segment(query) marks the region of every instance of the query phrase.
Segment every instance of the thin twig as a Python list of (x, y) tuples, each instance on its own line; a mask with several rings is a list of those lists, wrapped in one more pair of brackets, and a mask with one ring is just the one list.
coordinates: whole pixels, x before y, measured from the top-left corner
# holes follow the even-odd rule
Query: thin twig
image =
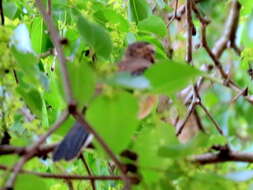
[[(19, 156), (22, 156), (27, 153), (27, 151), (28, 147), (20, 147), (8, 145), (0, 145), (0, 156), (2, 155), (6, 155), (15, 154)], [(58, 144), (50, 144), (52, 145), (48, 145), (40, 146), (37, 151), (35, 155), (34, 153), (34, 156), (39, 156), (37, 157), (46, 156), (50, 151), (51, 153)]]
[(213, 61), (215, 66), (218, 70), (223, 78), (226, 79), (227, 79), (227, 75), (223, 69), (221, 64), (220, 62), (215, 55), (211, 50), (208, 45), (206, 38), (206, 26), (208, 26), (204, 23), (202, 23), (201, 26), (201, 39), (202, 45), (206, 51)]
[(47, 11), (49, 16), (51, 16), (52, 7), (52, 3), (51, 0), (48, 0), (48, 7), (47, 5), (48, 9)]
[[(84, 156), (82, 155), (84, 154), (80, 154), (80, 158), (84, 165), (89, 176), (93, 176), (92, 175), (91, 171), (88, 165)], [(95, 181), (92, 179), (90, 180), (91, 184), (93, 190), (96, 190)]]
[[(20, 173), (24, 173), (38, 176), (43, 178), (60, 179), (78, 180), (122, 180), (122, 177), (120, 176), (86, 176), (76, 175), (58, 174), (54, 174), (46, 173), (36, 172), (25, 170), (21, 169), (23, 170), (20, 170)], [(3, 165), (0, 165), (0, 170), (5, 170), (7, 171), (12, 169), (8, 167)]]
[(0, 13), (1, 19), (1, 23), (4, 27), (5, 21), (3, 8), (3, 0), (0, 0)]
[(36, 4), (46, 24), (50, 34), (52, 42), (54, 45), (58, 58), (59, 58), (60, 66), (62, 77), (65, 94), (67, 96), (67, 100), (69, 105), (74, 105), (75, 103), (73, 97), (71, 85), (70, 86), (69, 74), (67, 70), (67, 64), (66, 66), (67, 60), (64, 55), (60, 42), (60, 37), (58, 32), (55, 26), (51, 17), (47, 12), (43, 4), (42, 4), (41, 0), (36, 0)]
[(70, 114), (66, 111), (62, 113), (61, 116), (50, 129), (45, 135), (41, 136), (37, 142), (33, 145), (32, 146), (27, 148), (26, 153), (20, 159), (13, 167), (12, 171), (13, 171), (6, 183), (6, 188), (12, 188), (15, 182), (17, 176), (20, 171), (25, 163), (35, 155), (38, 151), (39, 146), (42, 145), (42, 144), (47, 138), (49, 136), (58, 128), (62, 125), (62, 123), (66, 120), (69, 115)]
[(197, 102), (195, 96), (194, 96), (192, 101), (189, 107), (188, 108), (187, 113), (185, 118), (182, 122), (181, 124), (177, 129), (176, 136), (179, 136), (182, 132), (185, 126), (185, 125), (189, 119), (191, 115), (194, 111), (197, 104)]
[(224, 32), (220, 38), (215, 44), (212, 50), (213, 54), (216, 55), (216, 58), (220, 58), (225, 49), (227, 48), (228, 44), (230, 44), (232, 48), (234, 48), (237, 53), (241, 52), (240, 51), (235, 44), (236, 37), (236, 33), (238, 26), (240, 14), (241, 5), (240, 4), (237, 0), (232, 0), (229, 15), (226, 24), (224, 28)]
[(192, 156), (190, 160), (195, 163), (201, 164), (202, 165), (209, 164), (213, 164), (227, 162), (233, 161), (234, 162), (243, 162), (252, 163), (253, 161), (253, 154), (251, 153), (246, 153), (234, 151), (231, 151), (225, 156), (219, 153), (208, 153), (200, 155)]
[(190, 0), (186, 0), (186, 12), (187, 34), (186, 52), (186, 62), (191, 63), (192, 59), (192, 32), (193, 28), (192, 17), (192, 1)]
[[(170, 18), (169, 17), (169, 22), (167, 23), (167, 27), (175, 20), (173, 19), (177, 19), (177, 15), (178, 5), (178, 0), (175, 0), (175, 7), (173, 16)], [(184, 10), (183, 9), (183, 11), (184, 11)]]
[(78, 113), (74, 113), (73, 115), (77, 121), (89, 131), (99, 143), (107, 154), (111, 157), (112, 160), (120, 171), (122, 175), (122, 179), (125, 181), (125, 185), (124, 189), (130, 190), (131, 188), (131, 182), (127, 175), (126, 176), (124, 168), (123, 166), (117, 158), (115, 154), (112, 151), (107, 144), (97, 132), (90, 126), (86, 120), (85, 121), (82, 114), (77, 112)]
[(220, 134), (220, 135), (224, 135), (223, 131), (222, 130), (219, 125), (212, 116), (207, 109), (202, 103), (201, 101), (199, 104), (200, 108), (201, 107), (208, 117), (212, 122), (216, 128), (217, 130)]
[(229, 104), (230, 104), (230, 105), (235, 103), (239, 97), (243, 96), (247, 96), (248, 92), (248, 88), (246, 88), (244, 89), (235, 96), (233, 97)]

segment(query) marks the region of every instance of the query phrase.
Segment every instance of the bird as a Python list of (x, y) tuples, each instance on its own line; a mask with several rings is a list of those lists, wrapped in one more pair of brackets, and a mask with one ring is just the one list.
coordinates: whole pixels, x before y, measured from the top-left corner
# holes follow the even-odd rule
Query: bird
[[(126, 50), (122, 60), (117, 64), (118, 68), (118, 72), (129, 72), (133, 75), (140, 75), (148, 68), (155, 63), (155, 52), (154, 48), (150, 43), (143, 41), (138, 41), (129, 45)], [(92, 138), (92, 134), (91, 134), (86, 130), (86, 126), (83, 126), (80, 122), (76, 122), (56, 148), (55, 149), (52, 158), (54, 162), (58, 161), (63, 160), (69, 161), (77, 157), (80, 153), (82, 148), (87, 146), (91, 142)]]

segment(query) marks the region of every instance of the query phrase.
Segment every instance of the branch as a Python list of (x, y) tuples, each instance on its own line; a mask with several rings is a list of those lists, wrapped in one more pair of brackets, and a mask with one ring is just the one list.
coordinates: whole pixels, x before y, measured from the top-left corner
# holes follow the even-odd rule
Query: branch
[(192, 17), (192, 0), (186, 0), (186, 13), (187, 29), (187, 39), (186, 48), (187, 46), (186, 53), (186, 62), (190, 63), (192, 60), (192, 32), (193, 28)]
[[(80, 158), (84, 165), (89, 176), (93, 176), (92, 175), (91, 171), (88, 165), (84, 156), (82, 155), (84, 154), (80, 154)], [(91, 184), (93, 190), (96, 190), (95, 181), (92, 179), (90, 180)]]
[(83, 117), (81, 113), (75, 112), (77, 113), (73, 113), (74, 118), (83, 126), (85, 127), (85, 129), (89, 131), (95, 138), (100, 144), (104, 150), (110, 157), (120, 171), (122, 175), (122, 179), (125, 181), (125, 185), (124, 189), (130, 190), (131, 188), (131, 182), (129, 178), (125, 173), (124, 167), (123, 166), (120, 162), (116, 156), (112, 151), (107, 144), (102, 138), (88, 123)]
[(27, 148), (26, 152), (14, 166), (13, 165), (12, 171), (13, 171), (6, 183), (6, 188), (9, 189), (13, 188), (13, 186), (15, 182), (17, 176), (20, 171), (25, 163), (33, 157), (38, 151), (40, 145), (42, 145), (47, 138), (49, 136), (58, 128), (62, 125), (62, 123), (66, 120), (69, 115), (69, 113), (65, 111), (61, 116), (49, 130), (45, 135), (41, 136), (37, 142), (33, 145), (32, 146)]
[(0, 0), (0, 13), (1, 19), (1, 23), (4, 27), (5, 21), (4, 17), (3, 4), (3, 0)]
[[(6, 155), (15, 154), (21, 156), (22, 156), (27, 153), (27, 147), (18, 147), (7, 145), (1, 145), (0, 148), (0, 156), (2, 155)], [(58, 144), (54, 144), (50, 145), (40, 146), (37, 150), (37, 151), (34, 155), (34, 156), (38, 156), (39, 157), (47, 155), (48, 153), (53, 151), (54, 149)]]
[(216, 128), (217, 130), (220, 134), (220, 135), (224, 135), (224, 134), (222, 130), (219, 125), (212, 116), (207, 109), (202, 103), (203, 102), (199, 102), (199, 106), (201, 107), (208, 117), (212, 122)]
[(202, 23), (201, 26), (201, 39), (202, 45), (206, 51), (213, 61), (216, 68), (217, 68), (220, 73), (222, 77), (222, 78), (227, 79), (227, 75), (223, 69), (221, 64), (219, 60), (217, 58), (215, 54), (213, 54), (213, 53), (209, 47), (206, 39), (206, 25), (207, 27), (206, 23)]
[(234, 151), (228, 151), (230, 152), (226, 155), (225, 156), (219, 153), (208, 153), (200, 155), (193, 156), (190, 160), (195, 163), (201, 164), (202, 165), (209, 164), (213, 164), (227, 162), (233, 161), (238, 162), (245, 162), (252, 163), (253, 161), (253, 153), (246, 153)]
[(241, 5), (237, 0), (233, 0), (231, 6), (231, 7), (227, 21), (224, 28), (224, 32), (222, 36), (220, 38), (215, 44), (212, 50), (213, 54), (215, 54), (217, 58), (220, 58), (225, 49), (227, 48), (230, 43), (230, 46), (234, 48), (237, 53), (241, 53), (240, 52), (239, 48), (235, 45), (236, 33), (238, 26), (240, 13)]
[(36, 4), (46, 24), (50, 34), (52, 42), (54, 46), (60, 63), (60, 67), (62, 75), (63, 83), (65, 94), (67, 96), (67, 100), (69, 105), (73, 105), (74, 103), (74, 101), (71, 87), (70, 83), (69, 76), (67, 69), (67, 64), (66, 66), (67, 60), (64, 55), (63, 51), (61, 47), (60, 41), (60, 37), (58, 32), (56, 28), (53, 23), (53, 21), (51, 17), (47, 12), (44, 6), (41, 1), (42, 0), (36, 0)]
[[(84, 176), (76, 175), (58, 174), (54, 174), (46, 173), (36, 172), (25, 170), (22, 169), (21, 171), (20, 169), (20, 173), (22, 173), (34, 175), (45, 178), (57, 179), (61, 179), (78, 180), (120, 180), (123, 178), (120, 176)], [(7, 167), (8, 166), (0, 165), (0, 170), (5, 170), (7, 171), (12, 169)]]

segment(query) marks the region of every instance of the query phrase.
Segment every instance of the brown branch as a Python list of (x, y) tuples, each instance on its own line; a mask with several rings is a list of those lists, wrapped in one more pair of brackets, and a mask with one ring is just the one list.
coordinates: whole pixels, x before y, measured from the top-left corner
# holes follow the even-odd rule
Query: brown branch
[[(59, 179), (77, 180), (122, 180), (122, 177), (120, 176), (84, 176), (76, 175), (58, 174), (54, 174), (46, 173), (36, 172), (25, 170), (21, 169), (23, 170), (20, 170), (20, 173), (22, 173), (34, 175), (44, 178)], [(0, 165), (0, 170), (5, 170), (7, 171), (12, 169), (7, 167), (8, 166)]]
[(47, 25), (51, 39), (56, 51), (60, 64), (60, 68), (61, 70), (64, 89), (65, 95), (67, 96), (67, 100), (69, 105), (74, 105), (75, 103), (73, 97), (72, 90), (69, 78), (69, 74), (67, 70), (67, 64), (66, 66), (67, 60), (64, 55), (60, 42), (60, 37), (58, 32), (55, 26), (51, 17), (47, 12), (44, 6), (41, 1), (42, 0), (36, 0), (36, 4), (41, 14), (42, 15), (46, 25)]
[[(25, 147), (19, 147), (8, 145), (1, 145), (0, 148), (0, 156), (3, 155), (17, 154), (16, 155), (22, 156), (27, 153), (27, 149), (29, 148)], [(37, 150), (37, 151), (34, 155), (34, 156), (43, 157), (41, 156), (46, 156), (48, 153), (53, 151), (54, 149), (58, 144), (54, 144), (50, 145), (40, 146)]]
[[(88, 165), (84, 156), (82, 155), (84, 154), (80, 154), (80, 158), (84, 165), (89, 176), (93, 176), (92, 175), (91, 171)], [(95, 181), (92, 179), (90, 180), (91, 184), (93, 190), (97, 190), (96, 189)]]
[[(168, 26), (171, 22), (171, 20), (172, 22), (175, 18), (180, 19), (185, 12), (185, 5), (183, 5), (176, 9), (176, 11), (177, 11), (175, 15), (175, 12), (172, 13), (168, 15), (168, 19), (169, 21)], [(176, 18), (175, 16), (176, 14)]]
[(207, 27), (206, 23), (202, 23), (201, 26), (201, 39), (202, 45), (206, 51), (213, 61), (215, 66), (218, 70), (223, 78), (226, 79), (227, 79), (227, 75), (223, 69), (221, 64), (219, 60), (217, 58), (215, 54), (213, 54), (213, 53), (209, 47), (206, 39), (206, 25)]
[[(167, 27), (175, 20), (173, 19), (178, 19), (182, 16), (178, 17), (177, 15), (178, 7), (178, 0), (175, 0), (175, 5), (174, 14), (171, 16), (169, 16), (169, 22), (167, 23)], [(183, 12), (185, 11), (184, 5), (182, 11)], [(182, 14), (182, 13), (180, 14), (181, 16)]]
[(5, 21), (4, 17), (3, 4), (3, 0), (0, 0), (0, 13), (1, 19), (1, 23), (4, 27)]
[(7, 189), (12, 188), (15, 182), (17, 176), (20, 171), (25, 163), (33, 157), (38, 151), (40, 145), (42, 145), (47, 138), (49, 136), (58, 128), (61, 126), (64, 121), (68, 118), (69, 114), (66, 110), (65, 112), (62, 113), (61, 116), (49, 130), (45, 135), (42, 135), (36, 143), (30, 147), (27, 148), (26, 152), (13, 167), (12, 170), (13, 171), (6, 183), (6, 187)]
[(239, 97), (243, 96), (247, 96), (248, 92), (248, 88), (246, 88), (244, 89), (231, 99), (230, 104), (229, 102), (230, 105), (236, 102)]
[(125, 185), (124, 189), (129, 190), (131, 189), (131, 182), (129, 178), (125, 173), (124, 167), (123, 166), (120, 162), (116, 156), (112, 151), (107, 144), (103, 139), (88, 123), (83, 117), (84, 116), (80, 113), (76, 112), (74, 113), (73, 114), (74, 118), (83, 126), (85, 127), (85, 129), (89, 131), (99, 143), (107, 154), (108, 154), (117, 167), (120, 171), (122, 175), (122, 179), (125, 181)]
[(224, 32), (222, 36), (220, 38), (215, 44), (212, 50), (213, 54), (216, 55), (216, 58), (220, 58), (225, 49), (227, 48), (230, 43), (230, 46), (234, 48), (237, 53), (241, 52), (240, 51), (239, 48), (235, 45), (236, 33), (238, 26), (240, 14), (241, 5), (240, 4), (237, 0), (233, 0), (231, 3), (231, 7), (227, 21), (224, 28)]
[(193, 28), (192, 17), (192, 0), (186, 0), (186, 12), (187, 34), (186, 51), (186, 62), (191, 63), (192, 59), (192, 32)]
[(47, 11), (49, 16), (51, 16), (52, 7), (52, 3), (51, 0), (48, 0), (48, 7), (47, 5), (48, 9)]
[(54, 49), (52, 48), (50, 49), (49, 50), (38, 55), (38, 58), (41, 58), (39, 59), (47, 57), (51, 55), (54, 55)]
[(203, 102), (199, 102), (199, 106), (201, 107), (208, 117), (212, 122), (216, 128), (217, 130), (220, 134), (220, 135), (224, 135), (224, 134), (222, 130), (219, 125), (212, 116), (207, 109), (202, 103)]
[(253, 161), (253, 153), (246, 153), (234, 151), (229, 151), (229, 153), (224, 156), (223, 154), (217, 153), (208, 153), (200, 155), (193, 156), (190, 160), (195, 163), (202, 164), (200, 165), (209, 164), (213, 164), (227, 162), (233, 161), (234, 162), (245, 162), (252, 163)]
[(187, 111), (186, 117), (185, 118), (182, 122), (181, 124), (177, 129), (176, 136), (179, 136), (182, 132), (185, 126), (185, 125), (189, 119), (191, 115), (194, 111), (197, 104), (195, 100), (193, 100)]

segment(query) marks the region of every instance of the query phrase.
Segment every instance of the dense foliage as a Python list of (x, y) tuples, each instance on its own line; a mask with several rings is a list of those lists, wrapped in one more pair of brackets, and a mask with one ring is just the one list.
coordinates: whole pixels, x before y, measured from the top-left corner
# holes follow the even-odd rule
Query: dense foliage
[[(253, 93), (252, 82), (253, 72), (251, 65), (253, 58), (253, 1), (249, 0), (109, 0), (2, 0), (0, 35), (0, 152), (0, 187), (14, 187), (18, 190), (46, 189), (55, 190), (74, 189), (121, 190), (130, 180), (132, 189), (159, 190), (178, 189), (230, 189), (253, 189), (252, 151), (253, 147), (253, 116)], [(54, 163), (51, 158), (53, 149), (64, 136), (78, 118), (84, 105), (87, 108), (83, 117), (103, 140), (112, 152), (110, 155), (99, 139), (94, 138), (93, 147), (85, 149), (80, 157), (70, 162), (61, 161)], [(117, 64), (121, 60), (128, 45), (137, 41), (149, 42), (155, 49), (155, 63), (140, 76), (132, 75), (128, 73), (117, 73)], [(187, 136), (187, 127), (198, 129), (189, 137), (181, 136), (180, 129)], [(112, 155), (124, 166), (124, 172), (115, 164)], [(124, 150), (138, 158), (132, 159), (122, 156)], [(96, 93), (98, 86), (102, 86), (101, 93)], [(50, 129), (60, 127), (51, 134)], [(190, 123), (193, 113), (195, 122)]]

